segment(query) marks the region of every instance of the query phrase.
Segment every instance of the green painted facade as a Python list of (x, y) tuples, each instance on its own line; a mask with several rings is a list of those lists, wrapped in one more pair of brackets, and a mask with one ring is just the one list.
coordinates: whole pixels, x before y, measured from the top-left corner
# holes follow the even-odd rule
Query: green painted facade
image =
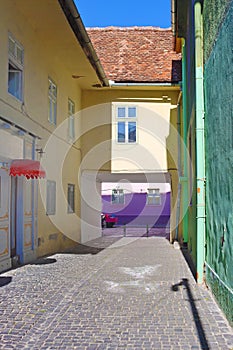
[[(205, 119), (206, 141), (206, 168), (207, 176), (206, 191), (207, 213), (206, 226), (206, 279), (220, 305), (226, 314), (231, 324), (233, 324), (233, 1), (220, 1), (210, 1), (206, 0), (204, 3), (204, 9), (203, 16), (206, 30), (205, 33), (204, 47), (206, 60), (204, 73), (205, 81)], [(214, 13), (215, 18), (213, 22), (214, 31), (210, 37), (208, 24), (213, 16), (213, 3), (217, 4), (218, 11)]]
[(182, 176), (189, 181), (182, 181), (182, 199), (183, 197), (182, 214), (182, 226), (183, 240), (187, 245), (188, 250), (191, 256), (195, 267), (197, 267), (197, 224), (196, 220), (197, 214), (197, 203), (196, 180), (196, 137), (195, 133), (196, 127), (196, 90), (195, 67), (195, 44), (194, 7), (195, 1), (187, 2), (184, 8), (182, 3), (178, 3), (177, 13), (180, 13), (180, 18), (178, 18), (178, 27), (181, 29), (182, 35), (185, 38), (182, 53), (182, 59), (183, 63), (182, 68), (182, 84), (183, 104), (182, 127), (182, 135), (184, 139), (184, 144), (187, 145), (187, 152), (182, 152)]
[(206, 61), (210, 55), (212, 51), (214, 44), (220, 28), (225, 19), (226, 14), (230, 6), (232, 6), (232, 0), (205, 0), (203, 4), (203, 16), (204, 38), (204, 61)]
[[(181, 118), (181, 128), (183, 136), (187, 137), (186, 141), (189, 153), (188, 166), (187, 172), (190, 201), (188, 208), (188, 232), (183, 232), (183, 236), (187, 241), (188, 248), (197, 271), (197, 280), (200, 284), (204, 277), (213, 294), (227, 317), (231, 325), (233, 325), (233, 172), (233, 0), (196, 0), (188, 1), (174, 0), (176, 17), (175, 26), (175, 32), (176, 38), (182, 37), (185, 44), (182, 51), (183, 59), (183, 80), (182, 84), (183, 102), (183, 114)], [(187, 226), (183, 223), (183, 230)], [(183, 158), (180, 164), (184, 164)], [(202, 271), (205, 265), (205, 273)], [(184, 152), (181, 157), (185, 157)]]

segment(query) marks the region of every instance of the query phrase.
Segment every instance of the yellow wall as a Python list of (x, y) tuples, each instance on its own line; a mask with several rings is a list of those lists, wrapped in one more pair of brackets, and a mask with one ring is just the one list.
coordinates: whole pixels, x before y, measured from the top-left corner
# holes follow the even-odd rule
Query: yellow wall
[[(44, 206), (40, 197), (40, 185), (39, 189), (38, 220), (38, 233), (39, 243), (38, 252), (39, 256), (58, 250), (70, 245), (72, 241), (63, 237), (69, 237), (75, 241), (80, 240), (80, 222), (73, 217), (79, 217), (80, 213), (78, 174), (80, 159), (80, 143), (78, 139), (74, 146), (67, 143), (67, 125), (63, 127), (63, 132), (56, 135), (56, 127), (66, 119), (68, 114), (68, 97), (74, 102), (76, 111), (81, 110), (81, 90), (80, 81), (72, 78), (72, 74), (79, 73), (80, 66), (85, 70), (85, 74), (90, 76), (91, 81), (96, 78), (95, 72), (87, 60), (78, 42), (70, 28), (64, 15), (57, 1), (22, 1), (9, 0), (1, 2), (0, 25), (0, 41), (1, 45), (0, 66), (0, 116), (3, 117), (37, 136), (37, 147), (46, 150), (46, 145), (53, 132), (53, 138), (57, 143), (51, 161), (56, 163), (56, 158), (61, 163), (64, 149), (69, 150), (68, 155), (64, 157), (64, 163), (62, 175), (62, 184), (65, 196), (67, 196), (67, 183), (75, 184), (75, 208), (76, 214), (67, 214), (67, 203), (64, 204), (65, 208), (64, 217), (68, 217), (64, 231), (65, 236), (60, 233), (59, 226), (52, 224), (53, 216), (47, 217)], [(8, 79), (8, 32), (23, 46), (24, 56), (23, 102), (18, 100), (9, 94), (7, 89)], [(51, 125), (48, 120), (48, 76), (57, 84), (57, 126)], [(48, 169), (47, 179), (53, 180), (57, 178), (57, 173)], [(50, 154), (49, 149), (42, 156), (41, 163)], [(40, 180), (42, 191), (46, 184), (46, 180)], [(57, 212), (60, 212), (59, 205), (59, 196), (57, 196)]]
[[(147, 101), (153, 99), (159, 104), (166, 102), (176, 107), (179, 87), (171, 88), (149, 87), (144, 89), (126, 87), (121, 89), (117, 88), (91, 89), (91, 86), (98, 82), (95, 71), (91, 66), (71, 30), (57, 0), (44, 1), (34, 0), (8, 0), (1, 3), (0, 24), (0, 41), (1, 45), (0, 66), (0, 115), (40, 138), (37, 142), (37, 147), (41, 147), (45, 152), (42, 156), (41, 161), (47, 172), (47, 180), (57, 180), (57, 186), (61, 183), (57, 199), (57, 212), (55, 216), (47, 217), (44, 206), (46, 181), (41, 179), (39, 189), (38, 220), (39, 255), (44, 255), (63, 248), (71, 244), (71, 240), (65, 239), (59, 228), (70, 238), (75, 241), (80, 241), (80, 200), (78, 171), (81, 166), (81, 171), (104, 170), (111, 171), (111, 101), (119, 102), (124, 98), (130, 101)], [(8, 31), (24, 47), (24, 96), (23, 101), (19, 101), (7, 93), (8, 41)], [(59, 130), (48, 122), (48, 76), (57, 84), (57, 126), (62, 124), (68, 113), (68, 97), (73, 100), (77, 111), (81, 110), (81, 122), (79, 114), (76, 121), (76, 133), (79, 138), (73, 147), (67, 141), (67, 125), (63, 125)], [(67, 214), (67, 204), (64, 200), (67, 193), (67, 183), (75, 184), (76, 192), (76, 215)], [(176, 118), (175, 110), (171, 109), (171, 116), (172, 120)], [(71, 75), (81, 75), (85, 77), (78, 79), (73, 79)], [(167, 168), (172, 169), (171, 162), (167, 156)], [(63, 165), (62, 175), (58, 163)]]
[[(175, 235), (176, 225), (176, 212), (178, 201), (178, 183), (179, 179), (178, 174), (178, 146), (177, 123), (177, 103), (179, 95), (179, 87), (173, 87), (167, 88), (154, 87), (139, 89), (127, 87), (121, 89), (112, 87), (111, 88), (94, 91), (83, 91), (82, 98), (82, 106), (84, 118), (82, 118), (82, 128), (85, 130), (92, 129), (82, 139), (82, 149), (88, 160), (82, 164), (84, 169), (91, 170), (91, 164), (95, 163), (99, 170), (104, 171), (110, 171), (114, 170), (113, 162), (111, 165), (113, 147), (107, 140), (112, 140), (112, 136), (115, 132), (114, 126), (111, 125), (110, 107), (112, 102), (121, 103), (135, 103), (139, 105), (142, 101), (146, 109), (151, 109), (159, 115), (164, 116), (169, 125), (168, 129), (164, 134), (167, 151), (163, 147), (163, 152), (159, 154), (161, 164), (164, 171), (170, 172), (170, 177), (172, 193), (171, 204), (171, 241)], [(92, 148), (102, 140), (102, 134), (106, 142), (95, 148), (95, 153)], [(152, 132), (156, 135), (160, 136), (160, 125), (156, 130), (155, 126)], [(99, 123), (99, 128), (91, 127)], [(123, 170), (123, 164), (117, 170)], [(152, 147), (152, 145), (145, 144), (145, 147)], [(88, 119), (86, 115), (93, 115)], [(99, 113), (101, 109), (106, 112)], [(153, 100), (153, 104), (151, 104), (150, 100)], [(154, 151), (156, 157), (156, 148)], [(91, 134), (91, 142), (89, 137)], [(133, 171), (137, 170), (134, 167)], [(128, 170), (130, 168), (128, 163)], [(143, 171), (146, 172), (144, 167)], [(145, 127), (148, 129), (148, 125)]]
[[(167, 173), (166, 140), (169, 134), (170, 112), (170, 103), (156, 102), (145, 102), (117, 102), (113, 104), (112, 127), (112, 137), (111, 168), (112, 172), (140, 172), (144, 173), (153, 171), (154, 172)], [(136, 117), (130, 120), (136, 122), (136, 143), (117, 143), (117, 122), (122, 121), (126, 122), (128, 118), (117, 118), (117, 108), (121, 106), (136, 107)]]

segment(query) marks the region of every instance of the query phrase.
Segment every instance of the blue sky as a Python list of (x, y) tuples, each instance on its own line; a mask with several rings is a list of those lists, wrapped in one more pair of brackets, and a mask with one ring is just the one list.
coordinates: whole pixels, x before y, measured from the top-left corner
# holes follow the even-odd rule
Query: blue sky
[(85, 27), (95, 27), (118, 26), (153, 26), (167, 28), (171, 26), (171, 19), (170, 4), (171, 0), (74, 0), (84, 23)]

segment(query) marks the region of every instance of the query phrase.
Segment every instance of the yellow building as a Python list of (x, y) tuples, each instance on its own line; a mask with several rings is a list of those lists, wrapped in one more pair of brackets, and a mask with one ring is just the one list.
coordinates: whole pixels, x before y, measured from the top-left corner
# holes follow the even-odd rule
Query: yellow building
[[(0, 69), (0, 192), (0, 270), (4, 270), (12, 266), (14, 262), (25, 263), (34, 259), (39, 256), (70, 246), (73, 242), (66, 237), (73, 233), (76, 241), (80, 240), (80, 227), (72, 227), (72, 217), (80, 214), (78, 182), (77, 175), (81, 157), (79, 140), (76, 141), (74, 119), (72, 115), (81, 109), (82, 90), (97, 84), (102, 84), (100, 71), (90, 45), (85, 48), (86, 34), (81, 21), (73, 21), (72, 28), (67, 19), (70, 12), (76, 10), (71, 1), (70, 8), (62, 7), (57, 0), (42, 1), (18, 0), (1, 1), (0, 22), (0, 38), (1, 46)], [(57, 141), (53, 154), (53, 160), (59, 157), (59, 148), (62, 143), (69, 151), (64, 164), (62, 180), (65, 197), (69, 199), (69, 206), (66, 199), (65, 208), (65, 217), (67, 221), (65, 236), (50, 220), (60, 211), (59, 198), (56, 194), (57, 181), (55, 173), (45, 169), (46, 179), (31, 179), (38, 165), (37, 161), (41, 161), (48, 156), (49, 152), (45, 153), (46, 144), (51, 136)], [(10, 171), (16, 171), (13, 160), (28, 159), (33, 160), (26, 175), (25, 162), (21, 165), (20, 171), (23, 176), (10, 176)], [(56, 128), (64, 122), (65, 134), (56, 136)], [(43, 206), (41, 193), (45, 188), (45, 202)]]
[[(101, 183), (105, 181), (115, 182), (123, 179), (133, 182), (172, 182), (172, 210), (171, 229), (174, 230), (176, 221), (177, 183), (177, 104), (180, 96), (179, 73), (180, 56), (172, 50), (172, 31), (155, 28), (90, 30), (86, 31), (73, 1), (59, 0), (9, 0), (1, 3), (0, 20), (0, 38), (1, 46), (0, 71), (0, 174), (0, 270), (4, 270), (17, 263), (27, 263), (38, 257), (70, 247), (77, 242), (85, 242), (101, 235)], [(130, 46), (132, 35), (136, 35), (136, 47), (144, 37), (145, 45), (140, 48)], [(133, 58), (139, 57), (140, 62), (134, 61), (130, 64), (128, 55), (134, 51)], [(106, 42), (105, 49), (101, 51), (99, 42)]]
[(177, 130), (179, 103), (181, 95), (179, 82), (181, 78), (181, 56), (173, 50), (173, 39), (171, 30), (151, 27), (132, 27), (126, 28), (108, 27), (106, 28), (91, 28), (87, 30), (109, 81), (109, 87), (95, 90), (84, 90), (82, 96), (82, 112), (84, 116), (82, 123), (83, 131), (91, 130), (82, 137), (82, 190), (89, 195), (81, 202), (82, 224), (82, 243), (101, 235), (101, 228), (97, 225), (101, 206), (101, 182), (107, 182), (160, 183), (171, 183), (172, 198), (171, 205), (171, 242), (175, 239), (178, 222), (176, 209), (179, 203), (178, 192), (178, 153), (179, 134)]

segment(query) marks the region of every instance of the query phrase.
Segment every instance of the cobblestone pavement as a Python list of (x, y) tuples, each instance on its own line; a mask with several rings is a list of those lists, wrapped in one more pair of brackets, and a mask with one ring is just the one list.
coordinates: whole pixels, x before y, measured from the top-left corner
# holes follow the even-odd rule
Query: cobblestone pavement
[(196, 284), (180, 250), (174, 249), (166, 239), (161, 237), (139, 238), (120, 238), (104, 237), (92, 242), (92, 248), (86, 247), (40, 259), (34, 263), (0, 274), (0, 349), (83, 349), (91, 350), (98, 349), (215, 349), (233, 349), (233, 332), (216, 304), (207, 290)]

